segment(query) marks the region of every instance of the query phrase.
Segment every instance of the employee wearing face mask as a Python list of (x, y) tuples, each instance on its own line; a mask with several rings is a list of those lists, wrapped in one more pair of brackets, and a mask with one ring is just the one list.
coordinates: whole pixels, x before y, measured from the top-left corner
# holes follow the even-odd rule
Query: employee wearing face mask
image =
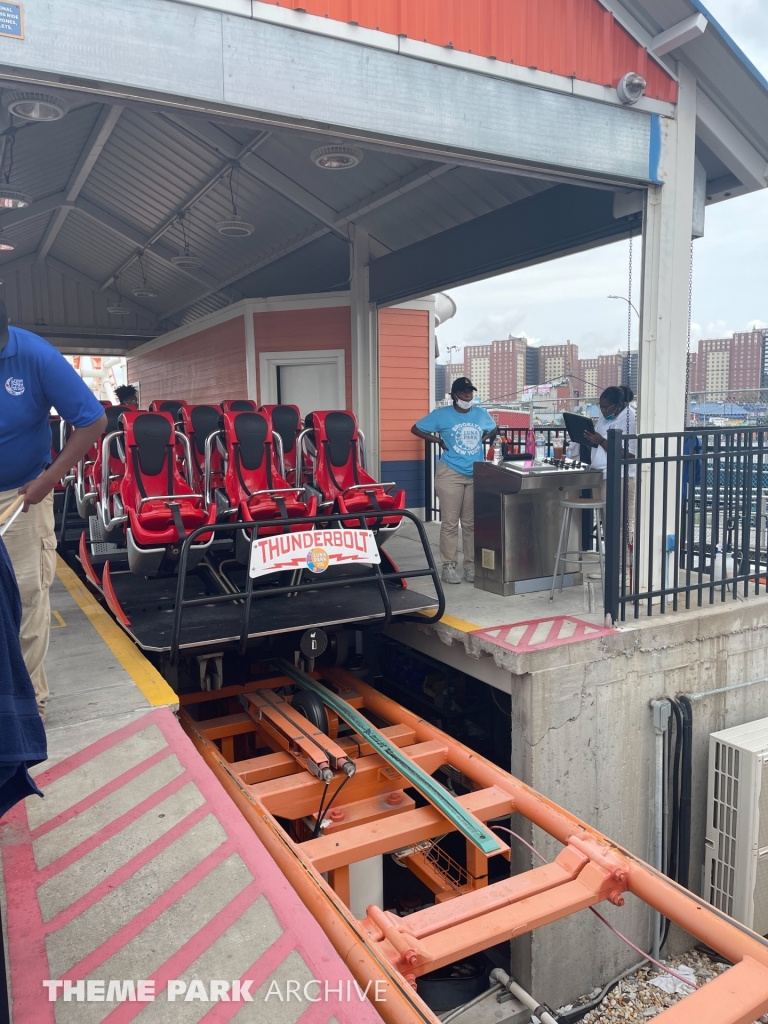
[(468, 582), (474, 582), (474, 536), (473, 473), (474, 463), (484, 459), (483, 441), (495, 439), (498, 429), (489, 412), (473, 402), (476, 389), (468, 378), (460, 377), (454, 381), (451, 390), (453, 405), (436, 409), (413, 425), (412, 433), (428, 442), (439, 444), (442, 454), (435, 473), (435, 490), (440, 503), (441, 520), (440, 553), (442, 564), (442, 579), (447, 583), (458, 584), (462, 581), (457, 571), (459, 523), (461, 523), (464, 579)]
[[(605, 501), (607, 470), (607, 435), (609, 430), (617, 429), (628, 435), (636, 435), (636, 414), (634, 408), (627, 402), (631, 391), (620, 386), (613, 386), (604, 390), (599, 399), (600, 413), (594, 432), (584, 431), (584, 436), (594, 447), (591, 453), (591, 467), (602, 471), (604, 482), (601, 487), (593, 489), (593, 495)], [(635, 465), (630, 465), (628, 473), (626, 522), (629, 536), (633, 536), (635, 497)], [(636, 452), (636, 441), (629, 441), (628, 448), (633, 456)]]

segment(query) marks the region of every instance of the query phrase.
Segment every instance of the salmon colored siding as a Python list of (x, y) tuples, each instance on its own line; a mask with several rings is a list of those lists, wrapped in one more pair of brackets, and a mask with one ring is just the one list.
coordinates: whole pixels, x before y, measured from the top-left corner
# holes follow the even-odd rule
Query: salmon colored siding
[(597, 0), (260, 0), (274, 5), (413, 39), (580, 80), (615, 87), (626, 72), (635, 71), (644, 75), (648, 80), (647, 96), (674, 103), (677, 99), (677, 84), (660, 65), (648, 57), (647, 53)]
[(346, 408), (352, 409), (351, 344), (351, 317), (349, 305), (326, 308), (287, 310), (254, 313), (254, 318), (257, 376), (260, 396), (261, 390), (259, 356), (261, 352), (288, 352), (335, 349), (343, 349), (345, 354)]
[(380, 421), (380, 462), (423, 460), (424, 444), (410, 432), (413, 423), (428, 413), (430, 405), (429, 382), (429, 311), (389, 308), (379, 310)]
[(128, 358), (128, 380), (140, 383), (142, 409), (146, 409), (152, 400), (181, 399), (193, 404), (217, 404), (226, 399), (247, 399), (245, 344), (245, 324), (243, 316), (236, 316), (229, 320), (142, 355)]

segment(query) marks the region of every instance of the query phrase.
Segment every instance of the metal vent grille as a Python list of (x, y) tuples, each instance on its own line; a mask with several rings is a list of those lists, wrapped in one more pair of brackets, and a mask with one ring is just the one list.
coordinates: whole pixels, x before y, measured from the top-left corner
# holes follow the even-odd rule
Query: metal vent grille
[(98, 516), (91, 516), (88, 520), (91, 543), (91, 556), (108, 555), (118, 550), (117, 544), (105, 541), (105, 536)]
[(716, 835), (715, 850), (711, 864), (709, 884), (710, 888), (709, 902), (729, 915), (733, 914), (734, 880), (734, 871), (736, 864), (736, 841), (739, 804), (740, 752), (727, 744), (716, 742), (715, 748), (713, 816), (712, 826)]
[(768, 758), (761, 763), (761, 785), (758, 806), (758, 850), (754, 894), (754, 909), (753, 930), (757, 931), (762, 935), (768, 932)]

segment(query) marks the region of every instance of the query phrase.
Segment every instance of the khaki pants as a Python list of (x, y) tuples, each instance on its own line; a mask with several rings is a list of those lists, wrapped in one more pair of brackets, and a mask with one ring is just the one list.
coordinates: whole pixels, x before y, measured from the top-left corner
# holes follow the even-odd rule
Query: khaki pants
[[(43, 501), (30, 507), (27, 513), (21, 512), (3, 536), (15, 573), (23, 605), (20, 635), (21, 651), (33, 684), (40, 713), (44, 715), (49, 690), (44, 668), (44, 663), (49, 644), (50, 616), (49, 590), (54, 578), (56, 569), (56, 540), (54, 531), (53, 494), (49, 494)], [(17, 496), (17, 490), (0, 492), (0, 513), (6, 509)]]
[(451, 469), (443, 463), (439, 461), (435, 474), (435, 489), (440, 505), (441, 522), (440, 543), (440, 556), (444, 566), (457, 564), (459, 526), (461, 522), (464, 571), (474, 570), (474, 528), (473, 477), (461, 474)]

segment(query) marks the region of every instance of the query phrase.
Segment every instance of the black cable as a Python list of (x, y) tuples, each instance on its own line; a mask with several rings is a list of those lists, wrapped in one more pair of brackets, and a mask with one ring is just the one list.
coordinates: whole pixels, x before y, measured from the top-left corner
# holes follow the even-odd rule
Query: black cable
[(320, 829), (320, 825), (324, 814), (325, 801), (329, 791), (329, 783), (326, 781), (319, 809), (316, 816), (316, 823), (313, 832), (312, 839), (316, 838)]
[(691, 811), (692, 801), (691, 797), (692, 779), (692, 731), (693, 717), (691, 703), (686, 696), (680, 695), (678, 699), (683, 715), (683, 730), (682, 761), (680, 795), (680, 849), (677, 881), (685, 888), (689, 888), (689, 874), (691, 839)]
[[(669, 878), (676, 881), (678, 876), (679, 860), (680, 792), (680, 767), (681, 763), (683, 734), (681, 709), (677, 701), (672, 698), (667, 698), (673, 715), (675, 719), (675, 740), (671, 783), (672, 807), (672, 819), (670, 831), (669, 858), (666, 873)], [(660, 949), (666, 943), (669, 933), (671, 922), (666, 918)]]
[(8, 133), (8, 142), (7, 146), (8, 158), (8, 167), (5, 176), (5, 184), (9, 184), (14, 161), (15, 131)]
[(318, 816), (313, 834), (313, 838), (316, 838), (322, 822), (323, 816), (329, 813), (332, 806), (341, 791), (353, 775), (346, 775), (339, 785), (328, 803), (322, 811), (322, 815)]

